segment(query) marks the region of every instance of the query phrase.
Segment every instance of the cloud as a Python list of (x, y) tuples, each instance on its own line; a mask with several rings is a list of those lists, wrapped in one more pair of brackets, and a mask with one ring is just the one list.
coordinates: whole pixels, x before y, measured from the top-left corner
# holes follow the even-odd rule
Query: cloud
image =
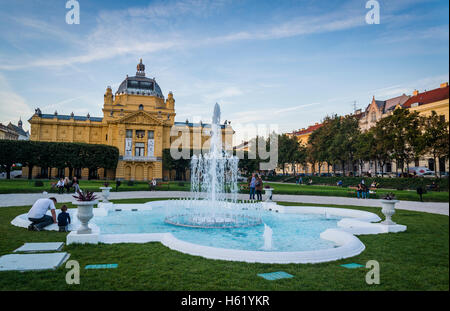
[[(10, 122), (16, 125), (20, 117), (23, 121), (35, 112), (30, 108), (26, 102), (26, 100), (12, 90), (8, 82), (4, 76), (0, 74), (0, 122), (6, 125)], [(23, 122), (24, 128), (29, 130), (29, 126), (28, 122)]]
[(42, 56), (36, 59), (35, 55), (27, 60), (16, 61), (11, 59), (5, 59), (0, 66), (0, 70), (14, 70), (32, 67), (58, 67), (76, 64), (84, 64), (128, 54), (141, 55), (175, 49), (187, 49), (247, 40), (269, 40), (320, 33), (340, 31), (364, 25), (364, 16), (360, 14), (354, 14), (350, 12), (341, 12), (316, 16), (302, 16), (280, 23), (273, 21), (265, 21), (259, 24), (257, 28), (237, 31), (224, 34), (207, 35), (207, 30), (200, 32), (196, 31), (191, 32), (182, 24), (177, 23), (177, 16), (200, 16), (208, 15), (224, 7), (227, 1), (220, 1), (181, 0), (171, 3), (156, 3), (143, 8), (132, 8), (124, 10), (104, 11), (98, 13), (96, 27), (89, 33), (76, 36), (60, 30), (56, 27), (43, 21), (37, 21), (32, 19), (18, 18), (12, 19), (20, 24), (49, 37), (64, 38), (71, 52), (64, 52), (64, 56), (52, 54)]

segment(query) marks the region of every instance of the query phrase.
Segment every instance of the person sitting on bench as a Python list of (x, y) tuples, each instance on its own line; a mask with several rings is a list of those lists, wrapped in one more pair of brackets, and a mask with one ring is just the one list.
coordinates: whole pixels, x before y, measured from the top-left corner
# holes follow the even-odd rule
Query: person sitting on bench
[[(37, 200), (33, 205), (29, 211), (27, 215), (28, 218), (31, 223), (28, 227), (28, 230), (33, 231), (33, 230), (37, 231), (41, 231), (45, 227), (53, 223), (57, 223), (55, 208), (55, 203), (57, 203), (57, 199), (53, 197), (51, 198), (42, 198)], [(52, 216), (46, 215), (47, 209), (50, 209)]]

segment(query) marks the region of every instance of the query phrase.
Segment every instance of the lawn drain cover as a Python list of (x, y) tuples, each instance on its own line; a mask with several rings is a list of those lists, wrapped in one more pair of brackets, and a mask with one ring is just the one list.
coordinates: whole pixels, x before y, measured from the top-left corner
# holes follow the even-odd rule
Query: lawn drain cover
[(93, 265), (87, 265), (86, 264), (85, 269), (108, 269), (117, 268), (118, 266), (118, 264), (97, 264)]
[(276, 280), (286, 278), (291, 278), (294, 276), (282, 271), (277, 271), (279, 272), (274, 272), (258, 274), (258, 276), (259, 276), (267, 280)]
[(347, 264), (344, 264), (340, 266), (350, 269), (361, 268), (366, 266), (358, 264), (356, 263), (351, 263)]

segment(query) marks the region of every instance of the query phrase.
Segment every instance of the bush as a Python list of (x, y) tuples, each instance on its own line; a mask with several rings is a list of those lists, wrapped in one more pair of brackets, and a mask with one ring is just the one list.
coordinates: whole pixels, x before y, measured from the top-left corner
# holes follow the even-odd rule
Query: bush
[(44, 183), (42, 181), (38, 180), (34, 182), (34, 186), (37, 187), (43, 187), (44, 185)]
[(178, 186), (183, 187), (184, 187), (184, 182), (180, 182), (179, 181)]
[(131, 180), (127, 182), (127, 185), (130, 186), (134, 186), (134, 181)]

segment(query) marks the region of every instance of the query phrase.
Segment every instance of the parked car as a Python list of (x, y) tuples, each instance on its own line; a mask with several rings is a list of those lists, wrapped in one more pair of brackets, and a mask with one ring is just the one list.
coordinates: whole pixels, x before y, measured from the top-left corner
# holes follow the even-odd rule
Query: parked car
[(411, 167), (409, 168), (409, 172), (411, 175), (415, 175), (421, 177), (430, 176), (434, 176), (435, 174), (435, 172), (425, 167)]

